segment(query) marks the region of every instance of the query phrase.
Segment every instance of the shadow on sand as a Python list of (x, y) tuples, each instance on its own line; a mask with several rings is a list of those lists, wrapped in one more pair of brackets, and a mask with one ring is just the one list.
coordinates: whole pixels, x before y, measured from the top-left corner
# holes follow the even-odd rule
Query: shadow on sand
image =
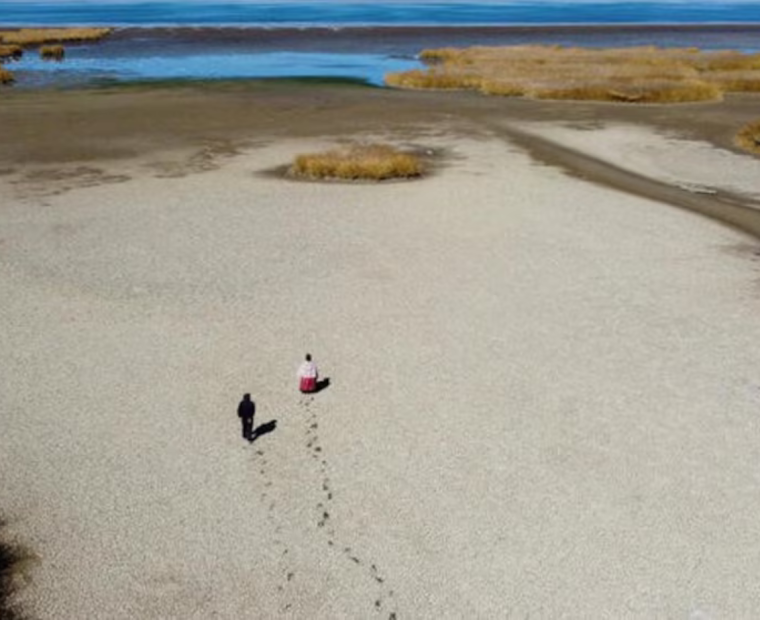
[[(25, 559), (24, 555), (19, 549), (0, 540), (0, 620), (24, 620), (24, 616), (19, 611), (12, 603), (12, 595), (15, 589), (16, 583), (14, 577), (14, 571), (19, 564)], [(0, 536), (5, 525), (4, 522), (0, 521)]]
[(260, 437), (276, 430), (277, 422), (275, 419), (260, 425), (256, 428), (254, 430), (251, 437), (251, 444), (255, 441)]
[(331, 382), (330, 377), (326, 377), (322, 379), (319, 379), (316, 383), (314, 391), (311, 393), (318, 393), (326, 389), (330, 386)]

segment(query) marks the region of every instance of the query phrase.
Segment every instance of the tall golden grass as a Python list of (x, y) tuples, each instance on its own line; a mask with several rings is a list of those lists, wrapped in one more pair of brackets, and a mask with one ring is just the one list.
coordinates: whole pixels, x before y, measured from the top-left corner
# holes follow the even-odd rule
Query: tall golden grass
[(15, 80), (13, 73), (7, 70), (0, 66), (0, 85), (7, 85), (12, 84)]
[(760, 154), (760, 120), (757, 120), (746, 125), (738, 132), (735, 138), (735, 143), (740, 147), (748, 151), (758, 154)]
[(44, 45), (40, 47), (40, 56), (45, 60), (49, 60), (62, 61), (65, 56), (65, 50), (63, 46), (59, 44), (54, 45)]
[(0, 62), (7, 60), (16, 60), (20, 59), (23, 55), (23, 48), (19, 45), (15, 44), (9, 45), (0, 44)]
[(333, 149), (323, 152), (298, 155), (289, 171), (290, 175), (314, 179), (368, 180), (379, 181), (396, 178), (411, 178), (420, 176), (423, 171), (423, 164), (417, 156), (399, 150), (389, 145), (381, 144), (354, 144), (347, 146)]
[(760, 54), (747, 54), (735, 51), (704, 52), (694, 48), (660, 48), (653, 46), (611, 49), (572, 48), (554, 45), (524, 45), (526, 46), (451, 48), (424, 50), (419, 57), (428, 65), (427, 69), (387, 74), (386, 84), (402, 88), (475, 90), (489, 95), (524, 96), (539, 99), (595, 100), (634, 103), (678, 103), (721, 99), (726, 92), (760, 92)]
[(7, 44), (15, 44), (25, 46), (52, 43), (95, 41), (102, 39), (112, 32), (114, 28), (42, 28), (36, 29), (26, 28), (15, 30), (0, 30), (0, 43)]
[(710, 82), (725, 92), (760, 92), (760, 71), (754, 70), (724, 70), (711, 76)]

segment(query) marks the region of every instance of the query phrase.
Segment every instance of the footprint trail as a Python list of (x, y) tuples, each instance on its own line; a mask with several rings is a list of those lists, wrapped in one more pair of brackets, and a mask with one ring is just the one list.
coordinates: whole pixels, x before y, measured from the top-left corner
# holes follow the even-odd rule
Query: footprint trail
[(271, 540), (278, 556), (278, 572), (281, 576), (277, 588), (277, 592), (281, 599), (280, 609), (283, 613), (289, 611), (293, 605), (289, 597), (288, 587), (295, 578), (296, 574), (292, 564), (290, 547), (282, 536), (282, 526), (277, 517), (277, 502), (274, 496), (274, 485), (270, 473), (268, 460), (264, 449), (257, 449), (254, 454), (254, 462), (259, 475), (263, 482), (260, 494), (260, 500), (262, 505), (267, 507), (267, 520), (274, 535)]
[(356, 570), (361, 572), (374, 583), (378, 592), (371, 604), (372, 609), (379, 614), (387, 614), (388, 620), (397, 620), (399, 614), (395, 608), (395, 592), (387, 586), (385, 577), (375, 563), (343, 542), (330, 510), (330, 505), (334, 497), (329, 470), (328, 461), (319, 440), (319, 423), (313, 396), (305, 396), (300, 404), (305, 411), (305, 446), (312, 460), (317, 462), (320, 484), (320, 499), (315, 507), (315, 528), (325, 536), (327, 547), (342, 555)]

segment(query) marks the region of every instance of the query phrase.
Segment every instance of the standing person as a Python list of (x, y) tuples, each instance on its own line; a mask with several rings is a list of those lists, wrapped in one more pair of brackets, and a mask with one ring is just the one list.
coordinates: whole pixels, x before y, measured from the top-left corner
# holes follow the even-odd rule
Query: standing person
[(253, 440), (253, 426), (255, 411), (255, 403), (251, 400), (250, 393), (245, 393), (238, 407), (238, 415), (241, 420), (242, 426), (242, 437), (252, 443)]
[(318, 370), (312, 359), (311, 355), (307, 353), (305, 357), (305, 360), (299, 367), (297, 375), (299, 380), (299, 388), (302, 393), (311, 393), (315, 391), (317, 386)]

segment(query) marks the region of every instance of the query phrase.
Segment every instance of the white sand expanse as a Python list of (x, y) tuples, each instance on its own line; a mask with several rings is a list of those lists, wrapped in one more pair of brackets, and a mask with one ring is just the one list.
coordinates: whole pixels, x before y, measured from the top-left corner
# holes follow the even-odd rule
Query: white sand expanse
[[(452, 149), (456, 156), (434, 178), (379, 186), (299, 183), (254, 174), (315, 145), (284, 141), (248, 151), (213, 171), (177, 178), (135, 177), (128, 182), (78, 189), (42, 199), (21, 200), (10, 180), (0, 178), (0, 503), (12, 536), (39, 556), (17, 598), (35, 618), (602, 618), (753, 618), (760, 612), (760, 348), (758, 269), (749, 238), (699, 216), (597, 186), (536, 164), (509, 143), (436, 137), (425, 144)], [(296, 391), (294, 369), (308, 350), (333, 384), (308, 404)], [(235, 409), (244, 391), (258, 403), (256, 425), (276, 420), (276, 429), (249, 445), (242, 441)]]

